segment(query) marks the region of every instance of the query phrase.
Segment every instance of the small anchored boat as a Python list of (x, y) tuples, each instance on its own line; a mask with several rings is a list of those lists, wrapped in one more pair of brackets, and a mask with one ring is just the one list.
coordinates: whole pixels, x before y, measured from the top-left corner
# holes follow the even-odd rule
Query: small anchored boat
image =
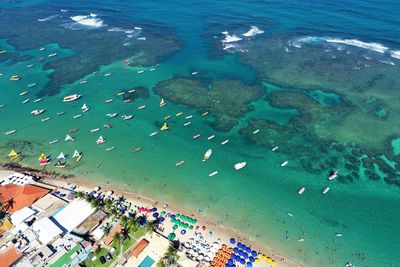
[(121, 116), (123, 120), (129, 120), (133, 118), (133, 115), (123, 115)]
[(13, 134), (18, 130), (12, 129), (14, 130), (10, 130), (3, 133), (6, 135), (10, 135)]
[(39, 115), (45, 112), (45, 110), (43, 109), (39, 109), (41, 110), (35, 110), (31, 111), (31, 114), (35, 116)]
[(187, 122), (183, 124), (185, 127), (190, 125), (192, 122), (188, 121), (190, 122)]
[(338, 169), (337, 171), (333, 171), (331, 172), (329, 178), (328, 176), (328, 180), (332, 180), (336, 178), (338, 174)]
[(283, 167), (285, 167), (288, 163), (288, 161), (283, 161), (285, 162), (282, 162), (280, 166)]
[(122, 96), (126, 93), (123, 91), (118, 93), (117, 92), (117, 96)]
[(330, 187), (326, 187), (322, 190), (322, 194), (326, 194), (330, 189)]
[(73, 118), (74, 119), (76, 119), (82, 117), (82, 114), (76, 114), (78, 115), (74, 115)]
[(184, 118), (186, 119), (190, 119), (194, 116), (193, 115), (189, 115)]
[(209, 174), (209, 178), (210, 177), (214, 176), (218, 174), (218, 171), (213, 171), (215, 172), (212, 172)]
[(66, 113), (64, 112), (58, 112), (57, 115), (58, 116), (64, 115)]
[(54, 139), (56, 140), (49, 141), (50, 146), (51, 145), (56, 143), (60, 141), (60, 139)]
[(176, 114), (177, 118), (178, 117), (182, 115), (183, 113), (184, 112), (179, 112), (177, 113)]
[(113, 99), (109, 99), (105, 100), (105, 103), (109, 103), (113, 102)]
[(160, 107), (164, 107), (166, 104), (165, 100), (162, 98), (160, 102)]
[(237, 163), (234, 165), (234, 169), (236, 170), (239, 170), (245, 167), (247, 163), (245, 162), (239, 162), (241, 163)]
[(109, 113), (105, 115), (109, 118), (113, 118), (117, 116), (119, 114), (117, 113)]
[(43, 122), (45, 122), (51, 119), (50, 117), (47, 117), (40, 120)]
[(210, 135), (212, 136), (207, 137), (207, 140), (211, 140), (216, 137), (214, 136), (216, 135)]
[(91, 129), (90, 132), (92, 133), (96, 132), (100, 130), (100, 128), (94, 128), (96, 129)]
[(139, 147), (132, 150), (132, 152), (135, 152), (133, 153), (141, 151), (143, 149)]
[(168, 115), (164, 117), (164, 120), (169, 120), (171, 117), (171, 115)]
[(201, 135), (199, 134), (194, 135), (192, 138), (195, 139), (199, 138)]
[(50, 58), (55, 57), (59, 54), (55, 53), (50, 53), (48, 56)]
[(18, 95), (23, 96), (29, 93), (28, 92), (28, 91), (24, 91), (22, 92)]
[(36, 83), (30, 83), (32, 84), (28, 84), (27, 87), (30, 88), (34, 87), (38, 84)]
[(227, 139), (223, 141), (222, 140), (221, 145), (224, 145), (228, 143), (230, 141)]
[(275, 151), (279, 149), (279, 147), (277, 146), (274, 147), (270, 150)]
[(108, 77), (112, 75), (112, 73), (106, 73), (105, 72), (104, 77)]
[(207, 116), (209, 113), (207, 110), (205, 113), (204, 111), (201, 115), (203, 116)]
[(149, 134), (150, 137), (154, 136), (158, 134), (157, 130), (156, 132), (153, 132)]
[(14, 76), (11, 76), (10, 81), (17, 81), (21, 80), (21, 77), (16, 75), (12, 75)]
[(78, 131), (79, 129), (80, 128), (76, 128), (69, 130), (70, 133), (74, 133)]
[(78, 94), (73, 94), (71, 95), (66, 96), (63, 98), (63, 102), (71, 102), (76, 100), (80, 98), (82, 96)]
[(142, 70), (137, 71), (138, 74), (143, 74), (145, 72)]
[(23, 101), (22, 104), (25, 104), (29, 102), (30, 100), (31, 99), (27, 99)]
[(109, 147), (105, 149), (107, 152), (112, 150), (115, 149), (115, 146), (111, 146), (113, 147)]
[(305, 187), (301, 187), (298, 191), (299, 196), (300, 195), (304, 193), (305, 189)]
[(112, 125), (110, 124), (104, 124), (103, 127), (106, 128), (112, 128)]
[(165, 121), (164, 123), (160, 129), (161, 131), (165, 131), (169, 129), (169, 127)]
[(176, 163), (176, 166), (180, 166), (184, 164), (186, 162), (184, 161), (180, 161)]
[(205, 161), (209, 159), (211, 157), (212, 153), (213, 152), (211, 148), (209, 149), (205, 152), (203, 161)]
[(259, 129), (255, 129), (257, 130), (253, 131), (253, 134), (255, 134), (259, 133), (260, 130)]
[(138, 109), (140, 110), (146, 108), (146, 105), (141, 105), (143, 106), (139, 106)]
[(67, 141), (73, 141), (76, 139), (67, 134), (64, 140)]
[(36, 103), (41, 101), (42, 99), (43, 98), (38, 98), (36, 99), (32, 102)]

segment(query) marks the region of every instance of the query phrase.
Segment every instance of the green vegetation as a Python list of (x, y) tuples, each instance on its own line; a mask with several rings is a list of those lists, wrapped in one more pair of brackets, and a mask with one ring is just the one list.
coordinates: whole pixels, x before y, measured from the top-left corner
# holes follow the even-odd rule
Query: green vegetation
[(176, 264), (179, 258), (179, 257), (177, 254), (178, 251), (174, 246), (170, 245), (170, 246), (162, 259), (157, 263), (157, 267), (164, 267), (174, 265)]
[(54, 263), (50, 266), (53, 267), (63, 267), (65, 265), (70, 263), (71, 259), (71, 255), (75, 253), (77, 251), (81, 249), (81, 246), (79, 245), (77, 245), (67, 253), (65, 254), (61, 257)]

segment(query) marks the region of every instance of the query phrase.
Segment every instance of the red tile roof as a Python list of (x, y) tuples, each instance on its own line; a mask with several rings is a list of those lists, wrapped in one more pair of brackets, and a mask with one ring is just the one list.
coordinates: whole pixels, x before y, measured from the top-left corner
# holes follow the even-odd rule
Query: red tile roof
[(22, 253), (20, 252), (19, 252), (13, 245), (9, 247), (2, 251), (0, 251), (0, 266), (4, 267), (8, 267), (12, 265), (14, 263), (20, 258), (22, 257)]
[(50, 191), (47, 189), (31, 185), (22, 185), (8, 184), (0, 187), (0, 200), (3, 204), (3, 206), (8, 212), (12, 213), (25, 207), (29, 206), (38, 199), (46, 195)]
[(149, 242), (148, 240), (144, 239), (143, 239), (139, 241), (131, 251), (132, 256), (136, 257), (137, 258), (144, 249), (148, 246)]

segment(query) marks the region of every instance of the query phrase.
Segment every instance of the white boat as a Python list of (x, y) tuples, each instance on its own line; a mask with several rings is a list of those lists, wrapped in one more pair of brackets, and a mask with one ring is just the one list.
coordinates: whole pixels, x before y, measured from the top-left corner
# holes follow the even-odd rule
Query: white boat
[(90, 133), (91, 132), (92, 133), (96, 132), (100, 130), (100, 128), (94, 128), (96, 129), (91, 129)]
[(96, 144), (100, 145), (98, 144), (104, 144), (106, 142), (104, 138), (100, 135), (101, 136), (97, 139)]
[(61, 160), (65, 160), (66, 158), (63, 152), (61, 152), (57, 157), (57, 159)]
[(105, 115), (109, 118), (113, 118), (117, 116), (119, 114), (117, 113), (109, 113)]
[(338, 169), (337, 171), (332, 172), (330, 176), (329, 175), (328, 180), (332, 180), (336, 178), (338, 173)]
[(146, 108), (146, 105), (141, 105), (143, 106), (139, 106), (138, 109), (140, 110)]
[(113, 99), (109, 99), (105, 100), (105, 103), (109, 103), (113, 102)]
[(58, 112), (57, 115), (58, 116), (64, 115), (66, 113), (64, 112)]
[(288, 161), (283, 161), (285, 162), (282, 162), (280, 166), (283, 167), (287, 165), (288, 163)]
[(32, 84), (28, 84), (27, 87), (30, 88), (34, 87), (38, 84), (36, 83), (30, 83)]
[(132, 90), (128, 90), (128, 93), (133, 93), (137, 90), (134, 89), (130, 89)]
[(60, 139), (54, 139), (56, 140), (49, 141), (50, 146), (52, 144), (54, 144), (60, 141)]
[(336, 233), (336, 235), (335, 233), (336, 237), (342, 237), (344, 235), (341, 233)]
[(255, 134), (259, 133), (260, 130), (259, 129), (255, 129), (257, 130), (253, 131), (253, 134)]
[(89, 81), (86, 80), (82, 80), (84, 81), (80, 81), (80, 84), (85, 84)]
[(230, 141), (227, 139), (223, 141), (222, 140), (221, 145), (224, 145), (228, 143)]
[(126, 93), (123, 91), (118, 93), (117, 92), (117, 96), (122, 96)]
[(74, 115), (73, 118), (74, 119), (80, 118), (82, 115), (83, 114), (76, 114), (78, 115)]
[(208, 137), (207, 140), (211, 140), (211, 139), (215, 138), (215, 135), (212, 135)]
[(82, 112), (87, 112), (90, 108), (85, 104), (83, 104), (81, 108)]
[(83, 109), (82, 112), (84, 113), (90, 110), (90, 108), (85, 108), (87, 109)]
[(13, 134), (17, 131), (15, 129), (8, 131), (3, 134), (7, 135)]
[(154, 136), (158, 134), (157, 130), (156, 132), (149, 133), (151, 134), (148, 136), (151, 136), (149, 137)]
[(191, 124), (193, 122), (188, 121), (190, 122), (187, 122), (183, 124), (185, 127)]
[(234, 169), (236, 170), (239, 170), (245, 167), (247, 163), (245, 162), (239, 162), (241, 163), (237, 163), (234, 165)]
[(78, 94), (73, 94), (71, 95), (66, 96), (63, 98), (63, 102), (71, 102), (76, 100), (80, 98), (82, 96)]
[(18, 95), (23, 96), (29, 93), (28, 92), (28, 91), (24, 91), (22, 92)]
[(36, 103), (41, 101), (42, 99), (43, 98), (39, 98), (37, 99), (36, 99), (32, 102)]
[(40, 120), (43, 122), (45, 122), (51, 119), (50, 117), (47, 117)]
[(193, 115), (189, 115), (184, 118), (186, 119), (190, 119), (194, 116)]
[(43, 47), (42, 47), (38, 50), (43, 51), (46, 49)]
[(145, 72), (142, 70), (137, 71), (138, 74), (143, 74)]
[(192, 72), (192, 74), (193, 76), (198, 74), (197, 70), (196, 72)]
[(73, 155), (72, 158), (75, 158), (80, 156), (80, 153), (76, 150), (75, 150)]
[(39, 115), (45, 112), (45, 110), (43, 109), (39, 109), (41, 110), (35, 110), (31, 111), (31, 114), (35, 116), (38, 115)]
[(203, 161), (205, 161), (209, 159), (211, 157), (212, 153), (213, 152), (211, 148), (209, 149), (205, 152)]
[(30, 68), (34, 66), (34, 64), (29, 64), (28, 63), (27, 68)]
[(209, 177), (210, 177), (214, 176), (219, 173), (217, 172), (219, 171), (215, 171), (211, 173), (210, 172)]
[(104, 77), (108, 77), (112, 75), (112, 73), (106, 73), (105, 72)]
[(129, 120), (133, 118), (133, 115), (123, 115), (121, 116), (123, 120)]
[(48, 56), (50, 58), (55, 57), (59, 54), (55, 53), (50, 53)]
[(30, 100), (31, 99), (27, 99), (23, 101), (22, 104), (25, 104), (29, 102)]
[(322, 194), (326, 194), (330, 189), (330, 187), (326, 187), (322, 190)]
[(116, 148), (114, 147), (116, 146), (111, 146), (113, 147), (109, 147), (104, 150), (109, 151), (110, 151)]
[(67, 134), (65, 138), (65, 141), (73, 141), (76, 139)]
[(1, 108), (5, 107), (6, 105), (5, 104), (1, 104), (0, 107)]
[(155, 71), (156, 69), (155, 68), (151, 68), (151, 69), (148, 70), (150, 71)]
[(201, 115), (203, 116), (207, 116), (209, 113), (207, 110), (205, 113), (204, 111)]
[(280, 147), (276, 146), (272, 148), (272, 152), (273, 151), (279, 150), (277, 149)]
[(298, 191), (299, 196), (300, 195), (304, 193), (305, 189), (305, 187), (301, 187)]

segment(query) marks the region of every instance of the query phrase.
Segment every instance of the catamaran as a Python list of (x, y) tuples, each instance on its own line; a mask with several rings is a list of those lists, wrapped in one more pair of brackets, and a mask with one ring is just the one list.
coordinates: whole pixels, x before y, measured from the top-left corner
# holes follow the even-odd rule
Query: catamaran
[(301, 187), (298, 191), (299, 196), (300, 195), (303, 194), (304, 190), (305, 192), (305, 187)]
[(214, 136), (216, 135), (210, 135), (212, 136), (207, 137), (207, 140), (211, 140), (216, 137)]
[(328, 180), (332, 180), (336, 178), (338, 174), (338, 170), (336, 171), (331, 172), (330, 177), (329, 175)]
[(85, 104), (83, 104), (81, 108), (82, 112), (87, 112), (90, 108)]
[(76, 162), (80, 162), (83, 156), (83, 153), (80, 153), (76, 158)]
[(133, 118), (133, 115), (123, 115), (121, 116), (123, 120), (129, 120)]
[(162, 131), (168, 130), (169, 128), (169, 127), (165, 121), (164, 123), (160, 129)]
[(330, 187), (326, 187), (322, 190), (322, 194), (326, 194), (330, 189)]
[(288, 163), (288, 161), (283, 161), (285, 162), (282, 162), (280, 166), (283, 167), (287, 165)]
[(210, 177), (214, 176), (219, 173), (217, 172), (219, 171), (215, 171), (211, 173), (210, 172), (209, 177)]
[(35, 110), (31, 111), (31, 114), (35, 116), (38, 115), (39, 115), (45, 112), (45, 110), (43, 109), (39, 109), (41, 110)]
[(100, 145), (98, 144), (104, 144), (106, 142), (104, 138), (100, 135), (101, 136), (97, 139), (96, 144)]
[(57, 157), (58, 160), (66, 160), (66, 158), (63, 152), (61, 152)]
[(72, 157), (73, 158), (79, 157), (80, 153), (76, 150), (75, 150)]
[(73, 141), (76, 139), (67, 134), (65, 138), (65, 141)]
[(96, 132), (100, 130), (100, 128), (94, 128), (96, 129), (91, 129), (90, 133), (91, 132), (92, 133)]
[(228, 143), (230, 141), (227, 139), (223, 141), (222, 140), (221, 145), (224, 145)]
[(164, 107), (166, 104), (166, 103), (163, 98), (162, 98), (160, 102), (160, 107)]
[(66, 166), (66, 162), (65, 161), (63, 162), (60, 160), (58, 160), (54, 166), (58, 168), (64, 168)]
[(63, 102), (71, 102), (76, 100), (80, 98), (82, 96), (78, 94), (73, 94), (71, 95), (66, 96), (63, 98)]
[(211, 148), (209, 149), (205, 152), (203, 161), (205, 161), (209, 159), (211, 157), (212, 153), (212, 149)]
[(247, 163), (245, 162), (239, 162), (241, 163), (237, 163), (234, 165), (234, 169), (236, 170), (239, 170), (245, 167)]

